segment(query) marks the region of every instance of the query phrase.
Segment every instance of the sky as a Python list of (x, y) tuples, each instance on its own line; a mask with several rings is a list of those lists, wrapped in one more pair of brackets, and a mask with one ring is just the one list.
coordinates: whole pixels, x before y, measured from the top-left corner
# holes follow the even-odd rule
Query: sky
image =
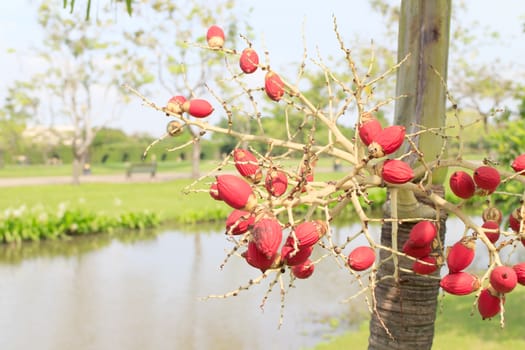
[[(303, 52), (303, 36), (311, 57), (317, 47), (324, 55), (339, 54), (337, 42), (333, 30), (333, 14), (337, 18), (340, 32), (344, 34), (346, 40), (357, 45), (366, 45), (372, 40), (385, 43), (385, 19), (372, 11), (366, 0), (322, 0), (284, 1), (268, 0), (244, 2), (254, 8), (249, 18), (254, 31), (256, 43), (270, 51), (272, 66), (285, 67), (301, 59)], [(501, 60), (503, 65), (512, 65), (524, 75), (525, 37), (522, 26), (525, 21), (525, 2), (518, 0), (472, 0), (467, 2), (468, 8), (457, 21), (463, 23), (480, 23), (472, 26), (474, 33), (480, 33), (479, 28), (484, 25), (502, 34), (503, 45), (487, 45), (479, 47), (479, 60), (488, 62)], [(0, 85), (0, 99), (4, 98), (6, 89), (13, 80), (26, 77), (36, 68), (37, 62), (31, 57), (31, 48), (39, 45), (42, 38), (36, 19), (36, 8), (39, 0), (20, 0), (16, 1), (0, 0), (2, 4), (0, 15), (0, 72), (3, 84)], [(128, 133), (145, 131), (153, 135), (162, 135), (167, 121), (156, 112), (149, 110), (137, 103), (125, 109), (120, 116), (110, 126), (124, 129)], [(82, 2), (77, 2), (77, 11), (83, 11)], [(94, 0), (95, 6), (98, 1), (104, 3), (110, 0)], [(56, 0), (57, 7), (61, 7), (62, 1)]]

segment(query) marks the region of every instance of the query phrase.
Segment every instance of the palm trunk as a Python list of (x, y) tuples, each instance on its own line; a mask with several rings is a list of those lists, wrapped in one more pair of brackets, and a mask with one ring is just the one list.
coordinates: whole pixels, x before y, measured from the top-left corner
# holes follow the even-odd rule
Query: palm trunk
[[(418, 0), (403, 0), (401, 6), (401, 15), (399, 25), (398, 60), (410, 54), (409, 60), (398, 70), (396, 91), (396, 95), (407, 95), (396, 103), (395, 123), (406, 127), (409, 132), (413, 131), (416, 125), (432, 128), (444, 127), (445, 121), (445, 112), (446, 92), (441, 80), (447, 78), (448, 53), (451, 0), (422, 1)], [(373, 313), (370, 323), (369, 349), (378, 350), (406, 349), (415, 350), (431, 349), (433, 342), (439, 280), (408, 273), (401, 272), (398, 280), (391, 278), (383, 280), (377, 283), (374, 290), (377, 311)], [(427, 133), (413, 139), (426, 160), (431, 161), (441, 154), (443, 141), (439, 135)], [(404, 205), (403, 215), (398, 216), (399, 219), (422, 216), (416, 214), (418, 201), (414, 200), (411, 214), (410, 203), (403, 203), (403, 199), (414, 197), (412, 193), (405, 193), (399, 198), (398, 205)], [(415, 222), (399, 224), (397, 246), (401, 247), (408, 237), (408, 233)], [(392, 246), (392, 227), (389, 223), (382, 226), (381, 243), (387, 246)], [(392, 259), (381, 265), (378, 272), (378, 278), (394, 275), (394, 267)], [(439, 170), (432, 173), (432, 182), (442, 189), (442, 184), (446, 175), (446, 171)], [(440, 242), (444, 242), (446, 216), (441, 212), (440, 221)], [(399, 266), (410, 270), (412, 262), (407, 259), (399, 258)], [(381, 260), (389, 257), (391, 253), (380, 251)], [(414, 157), (407, 160), (414, 166), (418, 160)], [(391, 216), (385, 212), (385, 217)]]
[[(387, 350), (401, 349), (420, 350), (431, 349), (434, 335), (434, 325), (435, 321), (439, 288), (439, 270), (433, 274), (434, 279), (410, 273), (400, 272), (398, 282), (391, 278), (378, 282), (374, 290), (376, 302), (376, 311), (372, 315), (370, 327), (369, 349), (380, 349)], [(397, 235), (398, 239), (397, 246), (402, 248), (415, 222), (399, 224)], [(380, 266), (377, 276), (378, 280), (385, 276), (391, 276), (395, 273), (392, 258)], [(389, 222), (382, 226), (381, 243), (386, 246), (392, 246), (392, 226)], [(444, 242), (446, 227), (446, 213), (442, 211), (440, 215), (440, 226), (439, 233), (440, 241)], [(411, 270), (413, 261), (406, 258), (399, 257), (399, 267)], [(381, 261), (388, 258), (390, 253), (381, 250), (380, 257)], [(437, 247), (435, 253), (439, 253), (439, 247)]]

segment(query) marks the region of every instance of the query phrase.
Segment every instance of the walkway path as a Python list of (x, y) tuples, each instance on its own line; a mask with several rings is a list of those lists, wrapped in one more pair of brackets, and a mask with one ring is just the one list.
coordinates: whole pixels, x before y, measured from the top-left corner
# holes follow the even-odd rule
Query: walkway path
[[(160, 182), (183, 178), (190, 178), (190, 174), (175, 172), (159, 172), (152, 179), (149, 174), (134, 174), (128, 179), (125, 174), (120, 175), (116, 174), (112, 175), (84, 175), (80, 177), (80, 183), (119, 183), (142, 182)], [(0, 178), (0, 187), (24, 186), (39, 185), (66, 184), (72, 184), (72, 176), (41, 176), (39, 177), (29, 177), (7, 178)]]
[[(155, 177), (151, 178), (149, 173), (142, 173), (132, 174), (131, 178), (126, 178), (126, 174), (98, 175), (84, 175), (80, 177), (80, 183), (130, 183), (159, 182), (175, 180), (175, 179), (190, 178), (191, 173), (172, 172), (157, 172)], [(26, 186), (37, 185), (70, 184), (72, 183), (72, 176), (40, 176), (37, 177), (0, 178), (0, 187)], [(333, 168), (316, 168), (316, 172), (332, 172)]]

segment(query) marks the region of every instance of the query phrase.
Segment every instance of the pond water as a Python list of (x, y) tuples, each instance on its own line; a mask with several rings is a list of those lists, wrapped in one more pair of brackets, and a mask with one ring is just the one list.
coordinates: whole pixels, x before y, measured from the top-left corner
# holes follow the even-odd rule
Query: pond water
[[(360, 288), (343, 268), (337, 268), (333, 259), (325, 259), (317, 265), (314, 275), (309, 280), (298, 280), (286, 296), (283, 326), (278, 330), (280, 303), (279, 286), (275, 287), (262, 311), (259, 306), (269, 281), (242, 292), (236, 297), (203, 301), (201, 297), (211, 294), (221, 294), (235, 289), (261, 274), (240, 259), (234, 256), (223, 270), (218, 269), (225, 256), (225, 251), (233, 245), (225, 239), (220, 227), (209, 228), (201, 226), (198, 233), (177, 230), (113, 236), (94, 236), (75, 239), (67, 242), (46, 242), (15, 247), (0, 246), (0, 349), (271, 349), (298, 349), (312, 346), (339, 329), (329, 326), (332, 320), (342, 318), (340, 329), (347, 329), (367, 319), (366, 305), (361, 298), (349, 304), (340, 302)], [(448, 243), (455, 241), (464, 231), (458, 220), (450, 219)], [(358, 227), (350, 225), (334, 228), (334, 238), (343, 240), (350, 233), (358, 231)], [(482, 267), (487, 263), (479, 253), (475, 265)], [(380, 228), (373, 226), (372, 231), (377, 238)]]

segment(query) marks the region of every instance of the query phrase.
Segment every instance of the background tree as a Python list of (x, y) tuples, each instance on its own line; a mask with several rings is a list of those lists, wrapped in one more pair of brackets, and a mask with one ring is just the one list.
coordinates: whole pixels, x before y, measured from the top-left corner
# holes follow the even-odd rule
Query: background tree
[[(222, 69), (219, 65), (223, 61), (221, 55), (217, 56), (213, 50), (203, 50), (197, 51), (188, 45), (188, 41), (198, 45), (205, 45), (205, 34), (194, 38), (196, 28), (208, 27), (215, 23), (229, 23), (228, 27), (224, 29), (227, 36), (233, 41), (239, 40), (238, 33), (240, 29), (245, 33), (249, 32), (249, 26), (241, 20), (242, 16), (231, 11), (235, 5), (235, 1), (231, 0), (217, 1), (211, 6), (203, 6), (198, 1), (190, 0), (176, 2), (164, 0), (156, 0), (133, 5), (135, 15), (141, 21), (135, 21), (133, 28), (128, 31), (125, 36), (127, 41), (144, 55), (146, 65), (151, 72), (155, 72), (156, 79), (152, 85), (148, 86), (149, 93), (165, 96), (167, 102), (171, 96), (183, 95), (187, 98), (210, 98), (208, 86), (215, 86), (221, 89), (226, 86), (220, 82), (223, 78)], [(186, 130), (193, 140), (191, 157), (192, 165), (192, 178), (198, 178), (200, 174), (199, 165), (202, 154), (201, 141), (202, 135), (190, 125)], [(127, 51), (122, 54), (126, 57), (134, 55), (136, 51)], [(215, 75), (215, 82), (207, 78)]]
[[(44, 33), (43, 47), (37, 49), (37, 54), (42, 63), (43, 70), (34, 74), (25, 82), (15, 82), (15, 87), (22, 85), (26, 94), (32, 96), (32, 100), (11, 99), (12, 103), (16, 103), (16, 108), (31, 116), (32, 123), (45, 125), (59, 137), (66, 137), (70, 139), (73, 156), (73, 183), (78, 183), (83, 166), (87, 159), (90, 146), (98, 130), (113, 119), (118, 102), (122, 103), (123, 99), (119, 97), (119, 82), (123, 77), (140, 87), (149, 77), (141, 67), (140, 58), (135, 58), (125, 64), (115, 59), (118, 32), (115, 27), (113, 20), (100, 18), (94, 24), (64, 13), (46, 0), (39, 6), (38, 19)], [(72, 128), (72, 134), (66, 136), (57, 131), (56, 126), (66, 124)], [(113, 108), (113, 112), (104, 109), (96, 102), (105, 94), (106, 107)]]

